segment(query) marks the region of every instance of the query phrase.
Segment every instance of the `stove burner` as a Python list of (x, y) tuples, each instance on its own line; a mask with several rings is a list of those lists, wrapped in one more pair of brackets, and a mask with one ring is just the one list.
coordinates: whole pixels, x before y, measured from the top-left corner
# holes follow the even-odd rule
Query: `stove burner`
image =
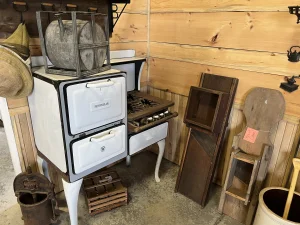
[(155, 106), (160, 104), (151, 100), (145, 99), (147, 98), (142, 98), (142, 97), (131, 94), (128, 94), (127, 98), (128, 114), (130, 114), (142, 111), (148, 108)]

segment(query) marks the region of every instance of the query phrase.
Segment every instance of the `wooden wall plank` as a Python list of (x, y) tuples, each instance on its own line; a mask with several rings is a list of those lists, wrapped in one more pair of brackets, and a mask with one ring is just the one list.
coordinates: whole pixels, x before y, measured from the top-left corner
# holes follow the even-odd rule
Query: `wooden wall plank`
[(22, 172), (25, 172), (26, 170), (26, 164), (25, 159), (24, 159), (22, 150), (21, 145), (22, 136), (19, 135), (17, 123), (18, 116), (17, 115), (15, 116), (11, 116), (11, 120), (14, 134), (17, 148), (19, 160), (20, 160), (20, 164)]
[[(124, 12), (133, 13), (139, 13), (146, 14), (148, 11), (148, 0), (132, 0), (126, 7), (124, 11)], [(117, 11), (121, 11), (122, 7), (123, 9), (124, 4), (118, 4), (119, 10)]]
[(152, 56), (149, 60), (150, 71), (151, 71), (149, 78), (149, 84), (159, 89), (164, 89), (169, 91), (175, 93), (183, 95), (188, 96), (189, 90), (190, 90), (190, 86), (194, 86), (198, 84), (203, 70), (198, 69), (202, 66), (189, 63), (181, 63), (181, 62), (162, 59), (152, 58)]
[[(0, 38), (7, 38), (16, 29), (20, 22), (20, 13), (14, 10), (12, 5), (12, 1), (5, 0), (1, 0), (0, 3), (1, 7), (0, 8)], [(91, 0), (93, 1), (85, 0), (86, 1), (78, 0), (63, 1), (61, 0), (50, 0), (49, 3), (55, 3), (55, 9), (58, 11), (65, 11), (66, 4), (76, 4), (78, 7), (78, 11), (87, 11), (88, 7), (97, 7), (99, 12), (107, 14), (108, 8), (106, 7), (108, 2), (107, 0)], [(38, 37), (38, 33), (36, 15), (36, 11), (41, 11), (41, 0), (30, 0), (25, 2), (29, 3), (28, 4), (28, 11), (25, 13), (23, 13), (24, 20), (26, 21), (26, 25), (28, 32), (31, 37)]]
[[(150, 87), (149, 88), (149, 94), (154, 96), (173, 101), (175, 105), (169, 108), (171, 112), (178, 112), (179, 116), (174, 118), (169, 121), (169, 125), (168, 136), (166, 139), (166, 143), (164, 157), (165, 158), (179, 165), (181, 160), (187, 137), (188, 130), (183, 122), (183, 119), (187, 102), (187, 97), (168, 92)], [(157, 146), (155, 145), (150, 148), (153, 152), (157, 152)]]
[(264, 73), (286, 76), (291, 76), (299, 72), (299, 64), (288, 62), (286, 54), (263, 52), (229, 49), (205, 47), (187, 45), (171, 44), (150, 42), (150, 56), (153, 57), (176, 60), (190, 62), (208, 65), (234, 69)]
[[(295, 136), (295, 138), (292, 144), (293, 144), (291, 153), (290, 153), (288, 162), (285, 173), (283, 182), (283, 186), (288, 187), (289, 187), (290, 183), (289, 184), (289, 179), (292, 178), (291, 173), (292, 170), (291, 170), (293, 166), (292, 161), (294, 157), (300, 157), (296, 155), (299, 151), (299, 147), (300, 133), (300, 126), (298, 122), (297, 126), (297, 130)], [(298, 182), (296, 186), (296, 187), (300, 188), (300, 183)], [(299, 188), (297, 191), (299, 192)], [(298, 179), (299, 180), (300, 182), (300, 179)]]
[(238, 88), (235, 100), (236, 103), (243, 103), (249, 91), (255, 87), (264, 87), (279, 90), (284, 95), (286, 102), (286, 114), (300, 117), (300, 92), (298, 91), (291, 93), (286, 92), (279, 88), (280, 83), (284, 81), (284, 77), (276, 75), (259, 73), (219, 67), (172, 60), (156, 58), (149, 58), (149, 64), (150, 68), (149, 85), (159, 89), (164, 89), (177, 94), (188, 96), (190, 86), (196, 86), (198, 85), (201, 73), (209, 73), (238, 78), (239, 82)]
[(232, 117), (228, 127), (229, 133), (224, 145), (223, 149), (221, 153), (221, 158), (218, 172), (216, 173), (220, 174), (216, 177), (218, 177), (217, 183), (221, 184), (222, 186), (225, 182), (226, 176), (226, 172), (228, 168), (231, 154), (233, 150), (232, 146), (234, 137), (239, 134), (242, 130), (244, 122), (244, 117), (241, 110), (233, 108), (232, 111)]
[(288, 14), (287, 12), (217, 12), (215, 13), (166, 13), (152, 14), (150, 18), (150, 41), (155, 42), (174, 43), (181, 44), (205, 46), (228, 48), (262, 51), (277, 52), (286, 54), (284, 58), (287, 62), (286, 52), (291, 46), (300, 44), (300, 31), (299, 26), (295, 22), (296, 17)]
[(231, 1), (223, 0), (188, 0), (190, 1), (182, 0), (151, 0), (151, 12), (203, 12), (226, 11), (288, 11), (287, 6), (290, 5), (297, 5), (300, 3), (296, 0), (292, 0), (287, 3), (286, 1), (282, 0), (274, 0), (276, 1), (268, 0), (250, 0), (252, 1), (244, 0), (229, 0)]
[(111, 39), (110, 38), (111, 43), (118, 42), (122, 42), (141, 41), (147, 41), (148, 25), (148, 17), (147, 15), (139, 14), (135, 14), (123, 13), (122, 16), (116, 25)]
[(20, 98), (18, 99), (7, 99), (7, 104), (9, 109), (12, 109), (21, 107), (28, 106), (28, 102), (27, 98)]
[(125, 50), (132, 49), (136, 51), (136, 56), (141, 57), (147, 57), (147, 42), (120, 42), (118, 43), (111, 43), (110, 46), (110, 50)]
[(272, 156), (269, 167), (268, 172), (268, 176), (266, 180), (266, 186), (271, 186), (273, 175), (275, 172), (276, 164), (280, 151), (281, 144), (283, 140), (285, 131), (286, 130), (287, 122), (285, 121), (281, 121), (279, 124), (277, 131), (276, 129), (276, 134), (275, 138), (273, 151)]
[(296, 128), (297, 130), (297, 125), (291, 123), (287, 123), (286, 127), (282, 141), (280, 145), (280, 151), (277, 158), (275, 168), (270, 185), (271, 186), (283, 186), (283, 181), (285, 173), (286, 168), (288, 164), (289, 155), (290, 155), (292, 148), (292, 144), (295, 138)]
[(23, 153), (26, 154), (27, 162), (27, 166), (30, 166), (32, 169), (32, 171), (38, 171), (37, 159), (37, 155), (35, 147), (35, 143), (32, 143), (32, 140), (29, 125), (28, 127), (27, 113), (28, 112), (19, 115), (19, 121), (21, 130), (20, 131), (23, 137), (23, 141), (24, 145)]

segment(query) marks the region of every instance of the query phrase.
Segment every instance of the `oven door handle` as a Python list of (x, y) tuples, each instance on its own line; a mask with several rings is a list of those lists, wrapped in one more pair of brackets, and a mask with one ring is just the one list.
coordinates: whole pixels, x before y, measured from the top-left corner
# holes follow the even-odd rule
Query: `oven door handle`
[(94, 142), (97, 143), (108, 140), (116, 136), (116, 132), (111, 131), (110, 133), (104, 136), (98, 137), (100, 138), (95, 137), (91, 137), (90, 140), (90, 142)]
[(113, 81), (109, 80), (108, 81), (102, 82), (94, 82), (88, 83), (86, 84), (86, 88), (99, 88), (113, 86), (115, 83)]

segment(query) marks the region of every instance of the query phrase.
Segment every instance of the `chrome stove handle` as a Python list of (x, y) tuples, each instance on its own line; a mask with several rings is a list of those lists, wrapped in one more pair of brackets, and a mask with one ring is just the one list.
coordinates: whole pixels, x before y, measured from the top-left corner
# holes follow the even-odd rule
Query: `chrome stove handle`
[(110, 80), (108, 80), (104, 82), (103, 81), (101, 82), (91, 82), (86, 84), (86, 88), (99, 88), (113, 86), (115, 83), (109, 79)]
[(90, 140), (90, 142), (94, 142), (97, 143), (108, 140), (114, 137), (115, 137), (116, 133), (117, 132), (112, 131), (110, 132), (108, 132), (110, 133), (104, 136), (98, 137), (100, 138), (95, 137), (91, 137)]

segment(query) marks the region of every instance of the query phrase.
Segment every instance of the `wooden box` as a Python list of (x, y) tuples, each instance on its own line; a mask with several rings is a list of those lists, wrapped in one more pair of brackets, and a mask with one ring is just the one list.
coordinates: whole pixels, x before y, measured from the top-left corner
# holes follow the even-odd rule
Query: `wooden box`
[(105, 172), (95, 173), (85, 178), (83, 182), (87, 200), (90, 215), (95, 215), (102, 212), (111, 210), (120, 206), (127, 205), (128, 197), (127, 188), (122, 185), (121, 180), (119, 176), (116, 171), (103, 171)]
[(226, 93), (209, 89), (197, 87), (191, 87), (185, 117), (185, 123), (194, 125), (208, 130), (214, 133), (220, 133), (222, 127), (222, 123), (224, 119), (224, 116), (226, 112), (226, 107), (230, 96)]

